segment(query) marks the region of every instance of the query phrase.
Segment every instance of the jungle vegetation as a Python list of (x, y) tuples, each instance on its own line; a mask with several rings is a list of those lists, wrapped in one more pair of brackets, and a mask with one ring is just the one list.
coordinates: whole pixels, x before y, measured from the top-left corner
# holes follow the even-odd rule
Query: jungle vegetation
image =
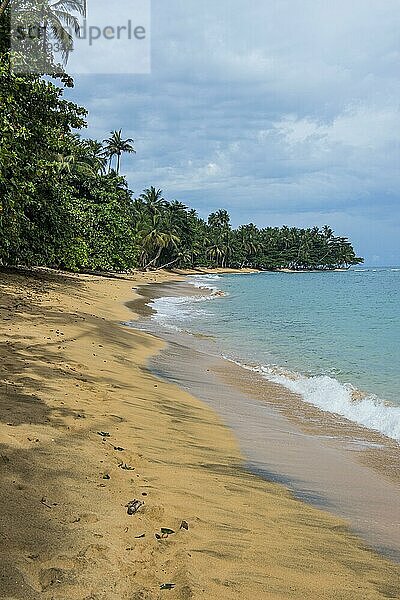
[[(10, 6), (7, 0), (0, 3), (0, 265), (34, 265), (74, 270), (119, 271), (176, 267), (253, 267), (263, 269), (330, 269), (358, 264), (363, 260), (357, 257), (349, 240), (335, 235), (331, 228), (257, 227), (251, 223), (233, 229), (227, 210), (218, 210), (210, 214), (207, 220), (200, 217), (195, 210), (178, 201), (165, 199), (161, 190), (151, 185), (136, 197), (130, 189), (126, 179), (120, 172), (123, 155), (136, 152), (133, 139), (124, 139), (122, 130), (114, 131), (103, 141), (88, 139), (80, 135), (86, 126), (87, 110), (65, 99), (65, 88), (74, 84), (64, 68), (73, 42), (62, 25), (72, 21), (74, 10), (83, 14), (87, 6), (84, 0), (68, 0), (52, 3), (41, 0), (40, 5), (44, 7), (43, 18), (54, 26), (49, 35), (56, 35), (63, 49), (63, 64), (56, 64), (49, 52), (46, 57), (48, 67), (39, 74), (17, 74), (10, 68)], [(19, 2), (20, 10), (32, 10), (35, 2)]]

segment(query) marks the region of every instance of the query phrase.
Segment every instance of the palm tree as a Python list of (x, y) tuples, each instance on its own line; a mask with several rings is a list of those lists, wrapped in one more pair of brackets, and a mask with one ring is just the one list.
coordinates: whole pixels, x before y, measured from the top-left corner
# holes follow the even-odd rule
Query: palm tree
[(121, 157), (122, 153), (137, 153), (133, 146), (134, 140), (130, 138), (123, 140), (122, 137), (122, 131), (121, 129), (118, 131), (112, 131), (110, 138), (103, 140), (105, 147), (106, 153), (109, 159), (109, 170), (111, 171), (112, 158), (116, 155), (117, 159), (116, 172), (118, 176), (120, 171)]
[(157, 270), (166, 269), (179, 262), (179, 266), (192, 265), (192, 253), (186, 249), (182, 249), (184, 250), (179, 250), (177, 255), (173, 259), (168, 262), (157, 267)]
[(161, 219), (160, 215), (153, 215), (151, 219), (139, 233), (139, 236), (142, 247), (141, 261), (142, 266), (145, 270), (154, 265), (155, 267), (160, 257), (163, 250), (170, 247), (176, 249), (179, 242), (179, 237), (174, 231), (166, 231)]
[(69, 155), (64, 155), (60, 154), (56, 156), (55, 167), (59, 174), (71, 174), (76, 166), (76, 156), (71, 154)]
[(80, 30), (79, 19), (77, 15), (85, 17), (87, 13), (87, 0), (59, 0), (55, 1), (47, 0), (38, 0), (25, 6), (18, 2), (11, 0), (4, 0), (0, 6), (0, 17), (10, 5), (22, 19), (24, 23), (30, 26), (34, 23), (41, 27), (44, 32), (42, 43), (43, 53), (47, 55), (47, 50), (49, 38), (49, 34), (61, 48), (61, 54), (64, 65), (67, 63), (70, 53), (73, 49), (73, 38), (71, 31), (78, 35)]
[(259, 239), (259, 231), (256, 226), (252, 223), (246, 225), (240, 226), (237, 231), (236, 237), (239, 241), (243, 254), (245, 258), (244, 263), (242, 260), (241, 266), (248, 265), (252, 265), (255, 259), (257, 254), (261, 248), (261, 245)]
[(152, 186), (150, 188), (146, 188), (139, 198), (145, 205), (146, 209), (149, 213), (153, 215), (161, 212), (165, 208), (167, 203), (163, 197), (163, 193), (161, 189), (157, 189)]
[(87, 139), (83, 141), (78, 134), (74, 134), (70, 141), (70, 145), (66, 148), (64, 152), (59, 152), (55, 157), (55, 165), (57, 170), (60, 174), (81, 175), (88, 177), (93, 177), (99, 174), (104, 176), (107, 160), (104, 149), (101, 143), (96, 140)]
[(211, 237), (214, 243), (210, 250), (209, 254), (214, 256), (218, 261), (221, 257), (221, 267), (227, 267), (227, 260), (230, 255), (232, 250), (230, 242), (231, 242), (231, 230), (229, 213), (225, 210), (221, 209), (209, 215), (208, 221), (208, 225), (211, 231)]
[(220, 246), (218, 244), (214, 244), (207, 249), (207, 254), (210, 259), (216, 263), (216, 266), (222, 266), (225, 254), (224, 256), (224, 249)]
[(98, 171), (87, 157), (73, 153), (66, 155), (60, 154), (56, 156), (55, 166), (59, 174), (76, 175), (81, 175), (85, 177), (94, 177)]
[(208, 220), (209, 227), (218, 229), (225, 230), (230, 228), (230, 220), (229, 213), (223, 209), (222, 209), (210, 214)]
[(88, 163), (92, 168), (95, 173), (105, 174), (107, 159), (105, 150), (100, 141), (94, 140), (84, 140), (83, 144), (86, 150), (86, 159)]
[(328, 225), (324, 225), (324, 226), (322, 230), (323, 235), (329, 240), (332, 239), (333, 235), (333, 231)]

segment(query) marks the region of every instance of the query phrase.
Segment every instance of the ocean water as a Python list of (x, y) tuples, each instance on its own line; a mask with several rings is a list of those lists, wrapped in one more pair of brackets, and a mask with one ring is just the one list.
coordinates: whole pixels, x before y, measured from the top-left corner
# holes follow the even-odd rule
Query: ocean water
[[(158, 298), (152, 304), (155, 311), (153, 318), (160, 326), (213, 336), (214, 346), (220, 354), (301, 395), (303, 400), (324, 410), (342, 415), (355, 422), (400, 441), (400, 267), (386, 268), (359, 268), (344, 272), (302, 273), (265, 273), (215, 276), (211, 275), (190, 277), (187, 281), (199, 288), (204, 288), (204, 296)], [(217, 290), (224, 291), (224, 296), (216, 295)]]

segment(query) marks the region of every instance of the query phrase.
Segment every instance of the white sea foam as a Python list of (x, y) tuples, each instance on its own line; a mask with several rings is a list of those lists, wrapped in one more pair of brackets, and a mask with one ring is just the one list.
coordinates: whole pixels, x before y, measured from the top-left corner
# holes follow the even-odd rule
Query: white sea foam
[(149, 303), (149, 306), (155, 311), (152, 317), (159, 325), (177, 331), (182, 331), (182, 325), (196, 317), (206, 317), (208, 313), (204, 305), (205, 302), (216, 299), (220, 290), (211, 283), (221, 278), (217, 275), (200, 275), (189, 278), (186, 282), (197, 288), (205, 291), (204, 295), (194, 295), (175, 297), (164, 297), (158, 298)]
[(187, 279), (187, 283), (199, 289), (209, 289), (214, 291), (218, 291), (218, 287), (217, 287), (212, 283), (222, 278), (220, 276), (209, 274), (201, 275), (193, 276)]
[[(400, 442), (400, 407), (389, 404), (376, 396), (371, 394), (364, 394), (349, 384), (339, 382), (334, 376), (322, 375), (309, 377), (274, 366), (251, 366), (241, 363), (236, 363), (245, 368), (257, 372), (270, 381), (281, 385), (300, 396), (304, 401), (325, 411), (343, 416), (353, 422), (370, 429), (375, 430), (395, 440)], [(191, 327), (193, 319), (199, 318), (203, 319), (209, 315), (207, 308), (207, 301), (218, 299), (218, 289), (214, 283), (221, 278), (217, 275), (201, 275), (192, 277), (186, 281), (199, 289), (204, 289), (204, 295), (173, 297), (164, 297), (156, 299), (149, 304), (155, 312), (152, 318), (161, 326), (177, 331), (182, 331)]]
[(164, 297), (158, 298), (149, 303), (149, 306), (155, 311), (152, 318), (155, 322), (164, 327), (178, 331), (182, 331), (182, 325), (187, 322), (191, 321), (194, 317), (207, 316), (207, 312), (200, 304), (215, 297), (212, 295), (207, 296), (191, 297), (190, 296), (174, 297)]
[(324, 411), (338, 414), (352, 421), (369, 429), (375, 430), (395, 440), (400, 442), (400, 407), (390, 405), (374, 395), (364, 395), (350, 384), (343, 384), (336, 379), (326, 375), (307, 377), (298, 373), (287, 371), (274, 366), (251, 366), (240, 363), (236, 363), (245, 368), (259, 373), (271, 382), (279, 384), (302, 397), (304, 401), (317, 407)]

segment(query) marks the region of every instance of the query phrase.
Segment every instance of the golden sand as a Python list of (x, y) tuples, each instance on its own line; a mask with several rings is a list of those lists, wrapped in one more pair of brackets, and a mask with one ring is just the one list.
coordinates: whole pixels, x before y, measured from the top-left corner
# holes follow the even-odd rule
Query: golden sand
[[(132, 286), (177, 278), (163, 273), (139, 275), (118, 279), (36, 272), (35, 274), (1, 274), (0, 417), (0, 567), (0, 599), (77, 600), (141, 600), (165, 598), (244, 599), (335, 599), (362, 600), (400, 597), (400, 568), (364, 548), (339, 519), (295, 500), (282, 486), (268, 483), (244, 471), (239, 450), (231, 433), (208, 407), (175, 386), (156, 379), (145, 369), (146, 361), (163, 346), (157, 339), (118, 324), (133, 317), (123, 302), (133, 298)], [(128, 515), (126, 504), (137, 499), (144, 503), (135, 515)], [(161, 528), (176, 532), (163, 538)], [(174, 584), (173, 589), (160, 589), (165, 584)], [(188, 528), (179, 529), (184, 520)]]

